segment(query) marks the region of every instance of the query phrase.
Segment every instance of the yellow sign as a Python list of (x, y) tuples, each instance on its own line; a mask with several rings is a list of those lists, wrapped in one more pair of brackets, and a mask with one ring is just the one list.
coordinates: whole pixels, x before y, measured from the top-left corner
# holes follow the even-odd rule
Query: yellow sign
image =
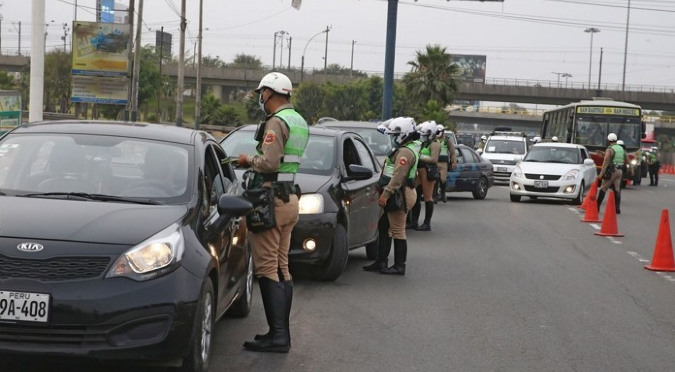
[(640, 116), (640, 110), (632, 108), (606, 107), (598, 107), (579, 106), (577, 109), (577, 113), (588, 114), (612, 115), (635, 116)]
[(73, 25), (73, 48), (72, 75), (120, 76), (125, 76), (129, 74), (129, 49), (131, 45), (130, 24), (88, 22), (76, 21)]
[(83, 76), (81, 75), (72, 75), (72, 85), (71, 102), (95, 103), (119, 105), (126, 105), (128, 101), (128, 79), (124, 77)]

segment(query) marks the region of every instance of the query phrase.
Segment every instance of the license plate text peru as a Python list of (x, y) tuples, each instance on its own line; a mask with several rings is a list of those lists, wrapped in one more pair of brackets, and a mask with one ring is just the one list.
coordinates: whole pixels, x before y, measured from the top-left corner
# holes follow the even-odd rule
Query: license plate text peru
[(548, 186), (548, 181), (534, 181), (534, 187), (537, 188), (547, 188)]
[(43, 323), (48, 321), (49, 301), (50, 296), (46, 294), (19, 292), (0, 291), (0, 320), (40, 322)]

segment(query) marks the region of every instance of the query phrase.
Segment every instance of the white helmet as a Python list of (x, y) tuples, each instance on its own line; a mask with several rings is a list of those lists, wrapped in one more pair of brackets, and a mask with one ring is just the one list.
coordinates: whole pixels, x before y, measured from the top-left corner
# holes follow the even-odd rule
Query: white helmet
[(558, 137), (556, 136), (554, 136), (551, 138), (552, 142), (558, 142)]
[(608, 141), (613, 142), (617, 141), (617, 135), (614, 133), (610, 133), (607, 138)]
[(420, 134), (421, 139), (426, 142), (432, 141), (437, 137), (438, 126), (435, 121), (425, 121), (417, 126), (417, 130)]
[(617, 145), (624, 145), (624, 141), (622, 140), (618, 140), (617, 143)]
[(378, 126), (378, 130), (379, 132), (393, 136), (394, 142), (399, 145), (415, 136), (416, 132), (416, 124), (413, 118), (409, 117), (400, 117), (387, 120)]
[(536, 136), (531, 139), (531, 142), (535, 143), (539, 143), (541, 142), (541, 138), (540, 136)]
[(479, 138), (482, 140), (487, 140), (487, 137), (484, 135), (483, 135)]
[(255, 90), (255, 92), (260, 92), (264, 88), (268, 88), (274, 91), (279, 94), (290, 96), (292, 91), (292, 84), (289, 78), (285, 75), (281, 73), (277, 72), (271, 72), (263, 77), (260, 82), (258, 86)]
[(437, 136), (441, 136), (445, 134), (445, 127), (441, 124), (437, 124)]

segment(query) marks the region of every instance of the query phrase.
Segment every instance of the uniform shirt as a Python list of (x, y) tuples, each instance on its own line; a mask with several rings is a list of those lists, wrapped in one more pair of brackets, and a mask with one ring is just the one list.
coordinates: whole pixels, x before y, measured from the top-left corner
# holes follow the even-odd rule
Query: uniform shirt
[(405, 183), (411, 168), (416, 160), (416, 156), (411, 149), (404, 147), (400, 147), (396, 153), (394, 161), (395, 166), (394, 173), (389, 182), (383, 191), (382, 196), (388, 199), (394, 192), (402, 187)]
[[(420, 163), (429, 164), (436, 164), (438, 160), (440, 153), (441, 146), (439, 142), (433, 141), (429, 144), (428, 148), (430, 152), (430, 155), (424, 155), (420, 152)], [(453, 148), (453, 154), (454, 152), (454, 146)]]
[[(281, 161), (284, 155), (284, 148), (290, 134), (290, 130), (287, 124), (279, 118), (269, 114), (266, 120), (263, 140), (260, 146), (261, 155), (247, 155), (247, 161), (256, 173), (269, 174), (277, 173), (279, 169)], [(293, 108), (292, 104), (284, 104), (275, 113), (284, 109)]]
[[(601, 171), (598, 176), (599, 178), (603, 178), (603, 177), (606, 172), (609, 165), (613, 163), (613, 159), (615, 154), (615, 152), (610, 145), (605, 153), (603, 163), (601, 170)], [(627, 157), (625, 157), (624, 160), (624, 164), (628, 163), (627, 162)]]

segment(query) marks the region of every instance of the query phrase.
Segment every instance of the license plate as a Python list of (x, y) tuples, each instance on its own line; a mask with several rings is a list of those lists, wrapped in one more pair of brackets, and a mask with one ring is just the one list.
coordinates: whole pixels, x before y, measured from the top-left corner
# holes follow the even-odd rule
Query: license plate
[(537, 188), (547, 188), (548, 186), (548, 181), (534, 181), (534, 187)]
[(499, 172), (507, 172), (507, 168), (505, 167), (497, 167), (496, 171)]
[(46, 323), (48, 319), (50, 295), (46, 294), (20, 292), (0, 291), (0, 320), (25, 321)]

